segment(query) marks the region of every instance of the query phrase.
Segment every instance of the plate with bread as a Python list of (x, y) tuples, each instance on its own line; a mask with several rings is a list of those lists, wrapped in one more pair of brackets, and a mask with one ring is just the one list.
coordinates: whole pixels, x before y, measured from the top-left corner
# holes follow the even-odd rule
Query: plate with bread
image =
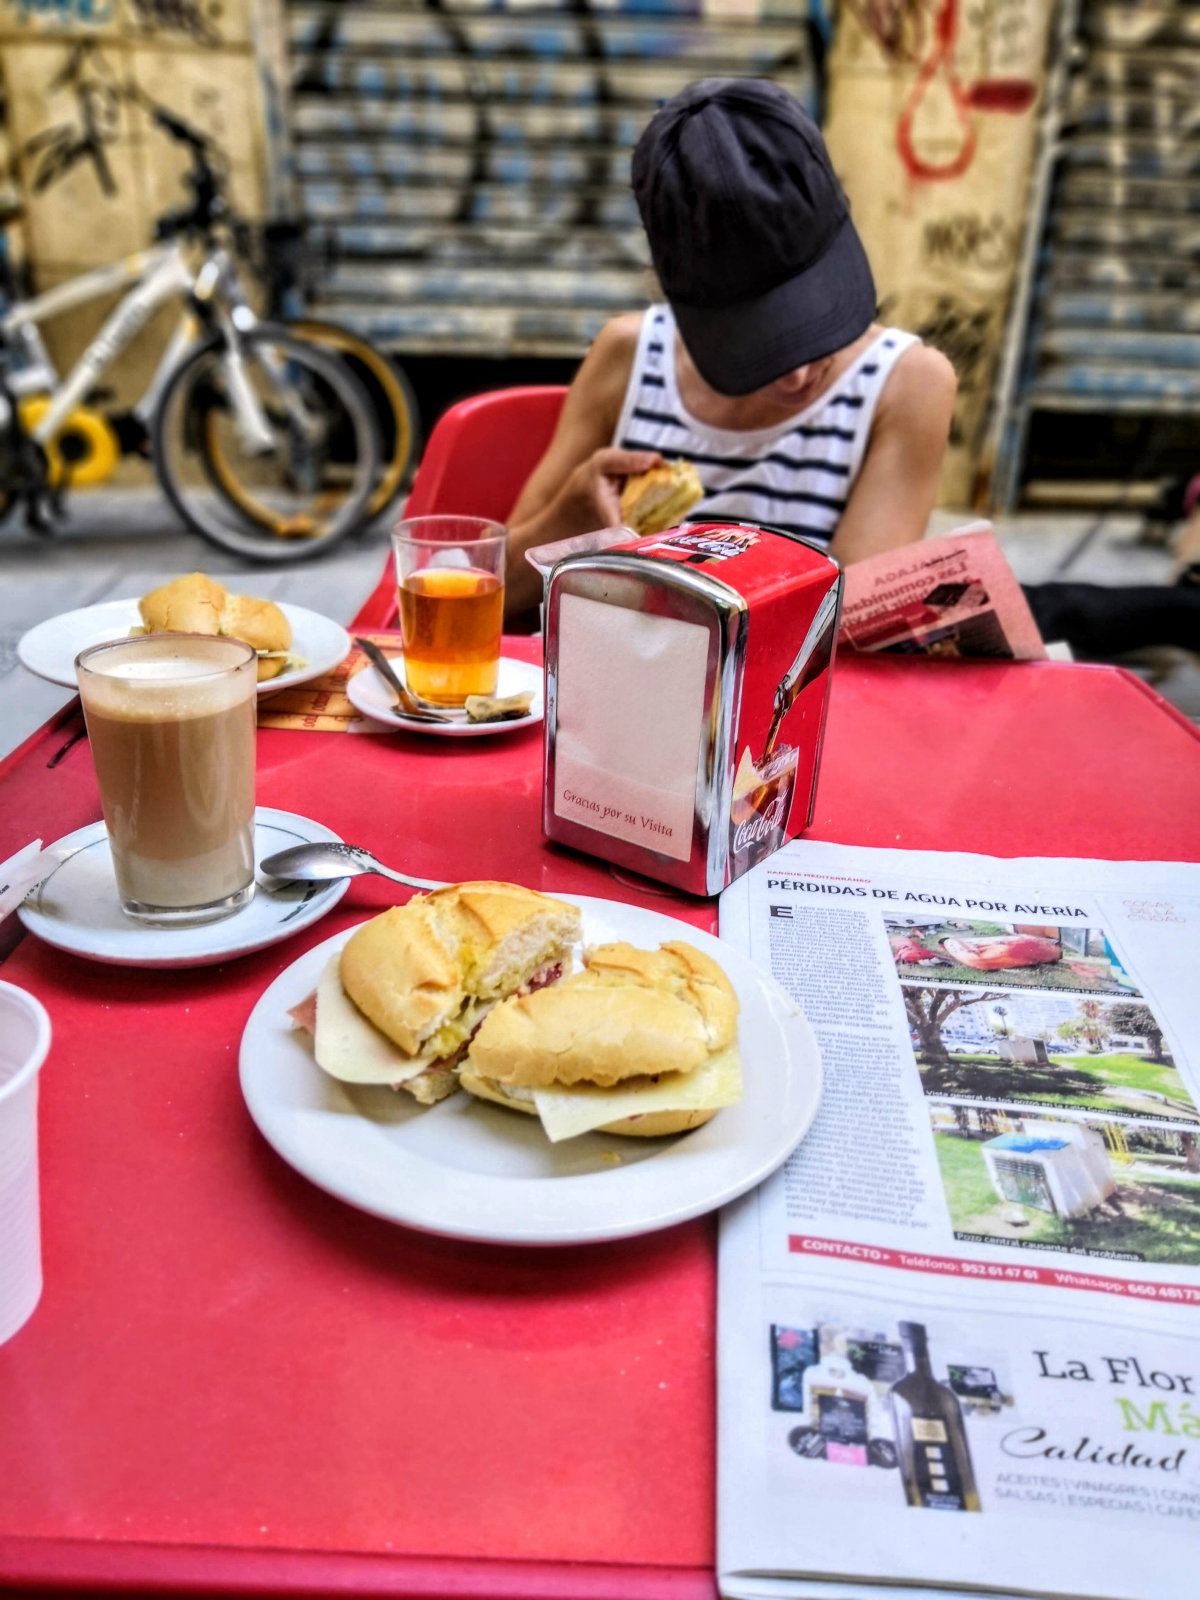
[(821, 1095), (822, 1063), (808, 1021), (781, 988), (736, 948), (663, 913), (599, 898), (548, 895), (503, 882), (452, 884), (337, 934), (300, 956), (261, 996), (245, 1028), (240, 1053), (241, 1086), (252, 1120), (283, 1159), (324, 1190), (372, 1214), (435, 1234), (497, 1243), (552, 1245), (628, 1237), (675, 1224), (717, 1208), (758, 1184), (786, 1159), (811, 1125)]
[(350, 636), (338, 623), (306, 608), (231, 593), (223, 585), (198, 572), (177, 579), (137, 599), (119, 599), (61, 614), (30, 629), (18, 643), (18, 657), (26, 668), (38, 676), (65, 687), (76, 688), (75, 658), (86, 647), (138, 634), (173, 632), (224, 636), (245, 640), (258, 654), (259, 694), (263, 695), (312, 680), (335, 668), (351, 650)]

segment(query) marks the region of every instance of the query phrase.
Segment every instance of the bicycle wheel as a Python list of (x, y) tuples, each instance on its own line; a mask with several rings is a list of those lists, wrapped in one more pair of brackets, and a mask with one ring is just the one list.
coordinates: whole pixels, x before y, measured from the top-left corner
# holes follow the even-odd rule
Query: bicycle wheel
[(171, 376), (152, 423), (155, 468), (167, 498), (191, 528), (213, 544), (236, 554), (279, 565), (304, 559), (333, 546), (363, 521), (379, 476), (379, 445), (370, 400), (352, 374), (335, 356), (273, 325), (263, 324), (240, 338), (240, 366), (220, 336), (199, 347)]
[[(335, 352), (362, 386), (372, 406), (380, 443), (380, 473), (368, 504), (366, 520), (372, 521), (386, 511), (399, 494), (418, 441), (417, 404), (405, 375), (388, 358), (349, 330), (335, 324), (306, 320), (284, 324), (289, 334)], [(220, 435), (209, 429), (202, 437), (202, 446), (214, 456), (209, 465), (217, 481), (225, 481), (231, 476), (224, 462), (216, 458), (221, 446)], [(346, 429), (339, 429), (331, 441), (331, 457), (343, 461), (352, 458), (354, 445)], [(254, 505), (245, 498), (238, 507), (249, 518), (255, 517)]]
[(370, 501), (369, 515), (373, 520), (387, 510), (399, 495), (406, 472), (421, 442), (417, 400), (402, 369), (364, 339), (341, 325), (306, 318), (286, 324), (289, 333), (335, 351), (362, 385), (372, 403), (379, 432), (381, 464), (380, 476)]

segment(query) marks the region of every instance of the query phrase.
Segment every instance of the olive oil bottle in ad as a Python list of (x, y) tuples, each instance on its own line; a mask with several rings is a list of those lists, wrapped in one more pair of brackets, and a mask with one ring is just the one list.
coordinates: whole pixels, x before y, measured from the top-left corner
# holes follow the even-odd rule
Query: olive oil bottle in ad
[(901, 1474), (909, 1505), (933, 1509), (980, 1511), (980, 1505), (961, 1408), (957, 1397), (934, 1377), (931, 1367), (925, 1326), (902, 1321), (898, 1330), (910, 1370), (891, 1388), (890, 1399)]

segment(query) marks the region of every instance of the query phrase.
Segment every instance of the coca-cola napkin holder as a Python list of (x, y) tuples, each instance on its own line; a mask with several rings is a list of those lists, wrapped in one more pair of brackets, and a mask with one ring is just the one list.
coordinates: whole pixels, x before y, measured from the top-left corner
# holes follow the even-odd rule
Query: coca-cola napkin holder
[(811, 821), (842, 591), (842, 571), (823, 549), (783, 530), (750, 523), (704, 523), (565, 558), (550, 573), (545, 609), (546, 687), (543, 829), (549, 838), (694, 894), (714, 895)]

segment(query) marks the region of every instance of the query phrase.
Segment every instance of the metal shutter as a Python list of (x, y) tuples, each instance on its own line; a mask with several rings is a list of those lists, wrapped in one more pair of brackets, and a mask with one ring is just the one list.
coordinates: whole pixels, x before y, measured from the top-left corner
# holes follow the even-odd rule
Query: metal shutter
[(645, 305), (651, 291), (646, 246), (628, 183), (629, 154), (639, 132), (657, 105), (697, 78), (720, 75), (773, 76), (809, 105), (814, 91), (803, 0), (773, 0), (773, 13), (760, 21), (706, 19), (668, 1), (625, 0), (602, 8), (451, 3), (298, 3), (288, 5), (292, 91), (290, 133), (300, 206), (307, 219), (330, 226), (341, 253), (319, 295), (318, 313), (343, 321), (385, 347), (414, 354), (578, 356), (610, 315)]

